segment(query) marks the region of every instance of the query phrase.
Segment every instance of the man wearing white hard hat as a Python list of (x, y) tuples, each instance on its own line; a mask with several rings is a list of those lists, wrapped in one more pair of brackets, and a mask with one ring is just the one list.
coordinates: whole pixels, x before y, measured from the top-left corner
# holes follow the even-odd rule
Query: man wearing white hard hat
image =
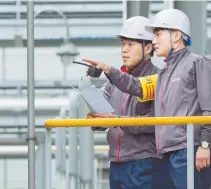
[[(186, 14), (179, 10), (175, 9), (166, 9), (157, 13), (151, 24), (145, 27), (147, 31), (156, 34), (153, 43), (156, 55), (160, 57), (165, 57), (166, 66), (158, 75), (155, 99), (155, 116), (211, 116), (211, 60), (206, 57), (200, 56), (188, 50), (187, 46), (191, 45), (190, 22)], [(164, 159), (169, 163), (169, 168), (173, 183), (179, 189), (187, 189), (187, 133), (186, 131), (187, 125), (182, 125), (162, 126), (162, 125), (156, 128), (156, 142), (158, 153), (164, 155)], [(211, 185), (210, 149), (211, 137), (211, 126), (205, 125), (194, 125), (194, 137), (196, 158), (195, 163), (195, 189), (210, 189)]]
[[(168, 187), (166, 182), (164, 183), (162, 176), (166, 178), (168, 175), (164, 174), (166, 168), (161, 163), (161, 156), (157, 154), (155, 143), (155, 133), (154, 125), (150, 127), (119, 127), (109, 128), (107, 136), (107, 140), (109, 145), (109, 158), (111, 162), (110, 167), (110, 175), (109, 180), (111, 189), (171, 189), (171, 182)], [(122, 43), (122, 57), (123, 65), (120, 70), (110, 66), (109, 68), (117, 78), (122, 74), (131, 77), (138, 77), (156, 74), (158, 73), (159, 69), (151, 63), (151, 57), (153, 53), (152, 39), (155, 38), (153, 34), (145, 30), (145, 26), (150, 23), (148, 18), (137, 16), (126, 20), (118, 36)], [(119, 90), (118, 87), (125, 86), (129, 88), (132, 83), (127, 78), (122, 77), (119, 84), (115, 86), (112, 82), (109, 81), (104, 88), (104, 95), (105, 97), (115, 110), (115, 114), (106, 114), (101, 112), (97, 113), (90, 113), (86, 116), (89, 118), (109, 118), (107, 117), (116, 118), (121, 116), (125, 117), (136, 116), (154, 116), (154, 100), (139, 100), (132, 94), (125, 93)], [(95, 61), (84, 59), (86, 61), (95, 64)], [(95, 130), (106, 130), (103, 128), (95, 128)], [(103, 66), (103, 64), (98, 64), (98, 67)]]

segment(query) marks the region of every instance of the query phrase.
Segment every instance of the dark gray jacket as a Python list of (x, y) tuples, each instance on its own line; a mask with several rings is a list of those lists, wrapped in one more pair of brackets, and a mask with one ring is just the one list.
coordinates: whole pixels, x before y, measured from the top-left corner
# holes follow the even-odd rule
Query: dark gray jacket
[[(149, 127), (119, 127), (109, 128), (107, 135), (107, 139), (109, 147), (109, 158), (111, 161), (120, 162), (128, 161), (132, 160), (143, 159), (151, 157), (155, 158), (159, 158), (156, 152), (155, 137), (155, 130), (153, 125)], [(118, 115), (133, 117), (138, 116), (154, 116), (154, 101), (143, 102), (139, 102), (135, 96), (127, 94), (122, 92), (116, 87), (112, 83), (108, 82), (104, 89), (104, 96), (109, 102), (115, 110), (115, 114)], [(133, 72), (123, 73), (119, 70), (112, 68), (115, 72), (116, 76), (121, 75), (129, 75), (135, 77), (145, 76), (158, 73), (159, 69), (148, 61), (145, 62), (142, 62), (137, 66)], [(127, 86), (127, 79), (123, 77), (120, 85)]]
[[(166, 116), (182, 116), (211, 115), (211, 60), (206, 57), (202, 57), (191, 52), (186, 48), (171, 54), (165, 61), (167, 66), (159, 73), (156, 86), (155, 105), (155, 117)], [(156, 142), (158, 153), (161, 154), (172, 151), (185, 148), (187, 144), (186, 125), (177, 126), (174, 125), (170, 126), (156, 126)], [(108, 75), (113, 84), (118, 85), (120, 90), (142, 98), (143, 94), (142, 86), (139, 79), (134, 77), (121, 75), (116, 76), (115, 71), (113, 71)], [(194, 127), (195, 136), (194, 134), (195, 145), (198, 145), (202, 140), (211, 143), (211, 126), (205, 125), (198, 125)], [(120, 85), (123, 77), (128, 81), (126, 85)]]
[[(184, 49), (173, 53), (165, 59), (166, 67), (162, 70), (158, 76), (157, 83), (155, 101), (155, 116), (194, 116), (211, 115), (211, 60), (205, 57), (202, 57), (191, 52), (186, 48)], [(186, 148), (187, 144), (186, 125), (177, 126), (173, 125), (169, 127), (164, 126), (156, 127), (156, 134), (157, 148), (159, 153), (163, 154), (167, 152), (181, 149)], [(195, 138), (195, 145), (199, 145), (200, 141), (204, 141), (211, 142), (211, 127), (206, 125), (198, 125), (194, 126)]]

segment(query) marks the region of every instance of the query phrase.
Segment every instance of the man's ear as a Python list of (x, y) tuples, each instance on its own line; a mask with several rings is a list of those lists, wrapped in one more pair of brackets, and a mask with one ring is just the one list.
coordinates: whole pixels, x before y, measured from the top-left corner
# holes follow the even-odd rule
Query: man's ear
[(177, 30), (173, 31), (173, 39), (174, 43), (176, 43), (181, 40), (182, 36), (182, 35), (181, 31)]
[(145, 50), (145, 54), (151, 54), (152, 50), (153, 52), (153, 47), (152, 43), (148, 43), (150, 44), (145, 45), (144, 50)]

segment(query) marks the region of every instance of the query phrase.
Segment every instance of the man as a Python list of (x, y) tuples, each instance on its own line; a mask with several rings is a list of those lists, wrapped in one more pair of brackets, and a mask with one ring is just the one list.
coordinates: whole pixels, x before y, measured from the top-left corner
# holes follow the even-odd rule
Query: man
[[(191, 52), (186, 47), (191, 44), (190, 26), (190, 22), (187, 16), (182, 11), (175, 9), (167, 9), (158, 13), (152, 23), (146, 27), (147, 30), (155, 33), (155, 37), (153, 41), (155, 52), (157, 56), (165, 57), (166, 67), (161, 72), (158, 77), (155, 100), (155, 108), (156, 116), (182, 116), (211, 115), (211, 87), (210, 83), (211, 79), (211, 60), (205, 57), (202, 57)], [(156, 140), (158, 152), (165, 155), (164, 156), (168, 161), (170, 165), (170, 172), (176, 188), (181, 189), (187, 188), (187, 141), (186, 125), (176, 126), (172, 125), (171, 127), (167, 127), (161, 126), (156, 128)], [(193, 126), (195, 127), (195, 146), (196, 158), (195, 183), (195, 189), (210, 189), (211, 185), (210, 149), (211, 135), (211, 127), (206, 125)]]
[[(161, 179), (162, 171), (163, 173), (160, 157), (156, 152), (154, 130), (154, 126), (150, 127), (117, 127), (109, 128), (107, 136), (107, 139), (109, 147), (109, 158), (111, 162), (110, 167), (110, 174), (109, 178), (110, 182), (110, 189), (116, 189), (120, 188), (123, 189), (159, 189), (163, 188)], [(158, 73), (159, 69), (151, 63), (150, 57), (151, 57), (153, 51), (152, 40), (154, 36), (145, 30), (145, 26), (150, 23), (148, 19), (140, 16), (136, 16), (126, 20), (118, 36), (122, 43), (122, 57), (123, 65), (119, 74), (127, 72), (131, 77), (137, 77), (150, 75)], [(89, 118), (104, 117), (115, 117), (122, 116), (126, 117), (135, 116), (154, 116), (154, 101), (150, 100), (143, 102), (139, 102), (135, 96), (123, 92), (109, 82), (108, 82), (104, 89), (104, 95), (105, 97), (115, 110), (115, 115), (99, 113), (97, 114), (90, 113), (86, 116)], [(122, 78), (123, 85), (130, 86), (130, 84), (127, 85), (127, 79)], [(102, 130), (102, 128), (95, 128), (95, 130)]]
[[(198, 115), (211, 116), (211, 87), (210, 83), (211, 79), (211, 60), (206, 57), (202, 57), (191, 52), (186, 47), (191, 44), (190, 35), (190, 23), (188, 18), (182, 11), (175, 9), (166, 9), (157, 13), (152, 23), (145, 28), (150, 32), (154, 32), (155, 36), (153, 43), (156, 55), (165, 58), (166, 67), (158, 74), (158, 78), (156, 82), (155, 109), (155, 116), (194, 116)], [(168, 169), (174, 184), (177, 189), (187, 189), (187, 141), (186, 125), (177, 126), (173, 125), (170, 127), (160, 126), (156, 128), (156, 143), (158, 153), (163, 155), (165, 162), (169, 165)], [(194, 126), (195, 160), (195, 168), (194, 181), (195, 189), (210, 189), (211, 185), (210, 149), (211, 137), (211, 126), (205, 125)], [(125, 92), (133, 91), (135, 95), (141, 98), (146, 97), (146, 91), (143, 90), (147, 85), (144, 78), (139, 79), (128, 77), (128, 82), (135, 81), (131, 84), (130, 88), (121, 86), (120, 89)], [(107, 74), (111, 82), (116, 81), (115, 70), (103, 63), (98, 64), (94, 61), (88, 61), (91, 63), (104, 70)], [(117, 78), (120, 81), (123, 74)], [(117, 86), (118, 82), (115, 83)]]

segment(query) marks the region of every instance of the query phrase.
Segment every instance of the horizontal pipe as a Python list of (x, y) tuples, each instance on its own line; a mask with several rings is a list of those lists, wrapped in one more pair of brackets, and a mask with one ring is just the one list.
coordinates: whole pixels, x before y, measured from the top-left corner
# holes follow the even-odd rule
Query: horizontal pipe
[[(13, 146), (26, 145), (27, 143), (26, 138), (22, 137), (9, 137), (5, 138), (7, 137), (3, 137), (1, 138), (0, 139), (0, 146)], [(95, 133), (94, 136), (94, 145), (107, 145), (106, 137), (106, 133), (102, 134), (99, 134)], [(56, 144), (56, 140), (53, 136), (52, 141), (52, 145), (55, 145)], [(68, 140), (66, 140), (66, 145), (68, 145)], [(38, 139), (37, 141), (37, 145), (39, 143)]]
[[(1, 152), (0, 155), (0, 159), (7, 159), (5, 158), (12, 159), (24, 159), (28, 158), (28, 152)], [(107, 154), (103, 154), (99, 152), (95, 153), (95, 158), (100, 159), (108, 160)], [(53, 152), (51, 157), (54, 159), (55, 157), (55, 152), (54, 154)], [(68, 158), (68, 156), (66, 153), (66, 158)]]
[[(18, 146), (0, 146), (0, 153), (4, 153), (8, 152), (15, 153), (23, 153), (28, 152), (28, 149), (26, 145), (22, 145)], [(95, 152), (107, 153), (109, 148), (109, 146), (107, 145), (101, 145), (99, 146), (94, 146), (93, 149)], [(55, 153), (56, 152), (57, 148), (55, 145), (51, 145), (51, 153)], [(64, 148), (66, 151), (70, 150), (70, 148), (67, 144)], [(35, 150), (37, 150), (39, 146), (40, 145), (36, 145), (35, 148)], [(80, 149), (80, 146), (78, 146), (78, 149)]]
[[(26, 138), (18, 138), (13, 137), (9, 138), (0, 138), (0, 147), (3, 146), (19, 146), (26, 145), (27, 143), (27, 142)], [(36, 143), (37, 144), (38, 144), (37, 140)]]
[[(69, 102), (69, 101), (68, 97), (51, 97), (53, 98), (45, 97), (39, 97), (35, 98), (35, 111), (42, 110), (59, 111), (60, 108), (67, 105)], [(15, 111), (17, 112), (22, 111), (26, 111), (27, 109), (27, 98), (19, 97), (15, 97), (17, 98), (12, 97), (8, 98), (9, 97), (3, 97), (5, 98), (0, 98), (0, 111)]]
[[(78, 88), (77, 80), (71, 80), (69, 81), (36, 81), (35, 84), (35, 89), (68, 89), (70, 88), (70, 84), (72, 85), (76, 88)], [(8, 80), (10, 81), (0, 81), (0, 89), (7, 90), (18, 89), (22, 90), (23, 89), (27, 89), (27, 85), (26, 81), (12, 81)]]
[[(74, 88), (78, 88), (78, 80), (71, 80), (63, 81), (57, 80), (59, 81), (35, 81), (35, 89), (71, 89), (70, 86), (73, 86)], [(4, 81), (0, 81), (0, 89), (3, 90), (13, 90), (17, 89), (19, 90), (26, 89), (27, 91), (27, 83), (28, 82), (24, 81), (6, 80)], [(97, 87), (101, 87), (103, 83), (105, 83), (106, 80), (104, 79), (91, 79), (93, 84)]]
[[(35, 100), (35, 110), (36, 112), (43, 111), (49, 112), (50, 111), (59, 111), (60, 108), (66, 106), (68, 106), (69, 102), (69, 100), (68, 96), (61, 96), (59, 97), (36, 97)], [(25, 97), (20, 96), (18, 97), (1, 97), (0, 100), (0, 112), (17, 112), (23, 112), (27, 111), (27, 98)], [(105, 83), (105, 79), (92, 79), (92, 84), (96, 86), (96, 87), (100, 87)], [(1, 81), (0, 84), (0, 89), (14, 88), (13, 87), (15, 86), (6, 85), (5, 83), (5, 87), (3, 86), (1, 86)], [(71, 84), (72, 83), (67, 83), (67, 85), (68, 89), (72, 89)], [(54, 88), (53, 85), (52, 83), (52, 88)], [(73, 87), (75, 87), (74, 85), (73, 83)], [(18, 86), (15, 87), (18, 88)]]
[(187, 116), (185, 117), (149, 117), (129, 118), (103, 118), (97, 119), (99, 118), (93, 119), (49, 119), (45, 121), (45, 125), (47, 128), (64, 127), (96, 127), (96, 126), (100, 127), (104, 127), (125, 126), (142, 126), (163, 125), (171, 125), (192, 124), (211, 124), (211, 116)]
[[(20, 130), (20, 132), (19, 133), (21, 134), (23, 130), (21, 130), (22, 129), (27, 129), (28, 127), (28, 125), (26, 124), (22, 124), (16, 123), (12, 124), (14, 123), (8, 123), (6, 124), (2, 124), (0, 125), (0, 129), (4, 129), (8, 130), (13, 129), (11, 130), (16, 129), (20, 129)], [(42, 124), (37, 124), (35, 125), (37, 129), (45, 129), (44, 124), (40, 125)], [(11, 132), (9, 131), (7, 132), (9, 133)], [(8, 131), (4, 131), (6, 132)]]

